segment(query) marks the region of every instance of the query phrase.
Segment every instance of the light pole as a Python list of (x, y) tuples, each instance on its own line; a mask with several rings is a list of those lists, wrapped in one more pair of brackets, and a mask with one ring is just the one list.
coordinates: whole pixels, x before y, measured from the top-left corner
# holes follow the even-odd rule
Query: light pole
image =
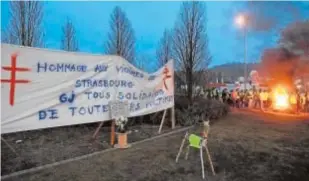
[(246, 58), (247, 54), (247, 21), (248, 19), (246, 15), (242, 14), (241, 14), (237, 16), (235, 20), (236, 24), (242, 28), (243, 28), (244, 38), (244, 87), (246, 90), (247, 86), (247, 65), (246, 60), (247, 62)]

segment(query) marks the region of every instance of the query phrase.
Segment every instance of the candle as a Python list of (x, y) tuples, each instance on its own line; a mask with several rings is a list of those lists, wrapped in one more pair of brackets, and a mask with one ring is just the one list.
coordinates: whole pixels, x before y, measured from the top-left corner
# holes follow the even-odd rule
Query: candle
[(203, 122), (203, 127), (204, 137), (207, 137), (210, 129), (209, 120)]

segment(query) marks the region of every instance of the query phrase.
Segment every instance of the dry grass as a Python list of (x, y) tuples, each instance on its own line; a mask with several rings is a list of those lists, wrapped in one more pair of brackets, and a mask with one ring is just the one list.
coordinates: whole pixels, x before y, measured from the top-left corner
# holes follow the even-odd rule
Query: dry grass
[[(309, 123), (304, 120), (294, 120), (287, 118), (270, 115), (248, 114), (234, 113), (229, 116), (215, 123), (211, 128), (211, 133), (209, 143), (209, 147), (218, 176), (212, 178), (208, 164), (206, 168), (209, 180), (259, 181), (260, 180), (283, 181), (289, 181), (293, 180), (302, 181), (307, 181), (309, 177)], [(150, 181), (172, 181), (183, 180), (194, 181), (201, 180), (201, 169), (199, 159), (199, 155), (197, 151), (190, 152), (188, 161), (185, 161), (182, 155), (178, 164), (175, 163), (175, 158), (184, 134), (183, 133), (140, 144), (126, 150), (119, 150), (107, 153), (86, 159), (69, 163), (35, 173), (9, 179), (14, 181), (23, 180), (31, 180), (35, 181), (42, 180), (46, 181), (50, 180), (65, 181), (105, 181), (121, 180)]]
[[(94, 142), (91, 138), (96, 128), (97, 124), (89, 124), (87, 125), (82, 125), (39, 130), (9, 134), (4, 136), (8, 143), (14, 147), (19, 155), (17, 157), (2, 141), (1, 146), (1, 175), (9, 174), (14, 172), (48, 164), (67, 159), (76, 157), (103, 150), (112, 147), (109, 145), (110, 133), (110, 128), (108, 125), (102, 128), (96, 140)], [(156, 135), (159, 128), (157, 125), (151, 125), (143, 124), (142, 127), (138, 125), (131, 127), (132, 133), (130, 134), (129, 141), (133, 142), (145, 139), (150, 137)], [(162, 132), (170, 131), (171, 129), (165, 126), (162, 130)], [(21, 140), (23, 142), (16, 143), (17, 140)]]

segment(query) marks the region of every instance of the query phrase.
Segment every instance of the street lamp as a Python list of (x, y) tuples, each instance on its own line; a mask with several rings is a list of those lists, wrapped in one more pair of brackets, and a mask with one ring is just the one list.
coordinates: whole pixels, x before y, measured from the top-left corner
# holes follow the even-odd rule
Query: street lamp
[(246, 19), (244, 15), (238, 15), (237, 17), (236, 15), (235, 21), (238, 26), (243, 27), (246, 25)]
[(239, 27), (243, 29), (244, 33), (244, 86), (245, 90), (247, 86), (247, 69), (246, 58), (247, 50), (246, 39), (248, 21), (247, 21), (248, 19), (246, 15), (242, 14), (241, 14), (237, 16), (236, 15), (235, 22)]

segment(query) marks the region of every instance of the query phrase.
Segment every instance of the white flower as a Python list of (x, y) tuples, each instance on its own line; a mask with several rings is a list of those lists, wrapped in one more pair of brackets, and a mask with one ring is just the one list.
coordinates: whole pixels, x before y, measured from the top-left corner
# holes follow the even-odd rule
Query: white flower
[(126, 124), (128, 120), (126, 117), (122, 116), (120, 116), (117, 120), (116, 118), (115, 124), (118, 126), (122, 126)]

